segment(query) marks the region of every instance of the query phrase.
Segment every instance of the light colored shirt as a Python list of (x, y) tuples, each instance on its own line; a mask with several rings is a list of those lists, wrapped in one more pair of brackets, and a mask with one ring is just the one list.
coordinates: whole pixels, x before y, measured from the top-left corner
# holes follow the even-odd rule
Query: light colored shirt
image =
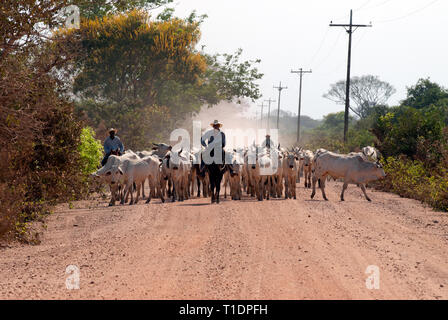
[(207, 145), (207, 138), (205, 137), (208, 137), (208, 144), (212, 143), (215, 139), (215, 137), (218, 138), (220, 134), (221, 135), (222, 147), (223, 149), (226, 145), (226, 137), (223, 131), (212, 129), (205, 133), (201, 139), (201, 143), (205, 148)]
[(110, 136), (105, 139), (104, 146), (105, 153), (108, 154), (113, 150), (121, 149), (119, 150), (121, 151), (119, 152), (124, 153), (124, 146), (119, 137), (117, 136), (116, 135), (113, 140)]

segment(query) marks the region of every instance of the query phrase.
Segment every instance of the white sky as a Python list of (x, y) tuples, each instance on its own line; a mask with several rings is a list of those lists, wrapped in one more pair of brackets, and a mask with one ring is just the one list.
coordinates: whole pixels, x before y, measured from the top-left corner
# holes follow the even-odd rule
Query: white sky
[[(342, 111), (344, 107), (322, 97), (331, 84), (346, 77), (348, 35), (342, 27), (329, 27), (329, 23), (349, 23), (349, 9), (354, 9), (354, 24), (373, 24), (373, 28), (360, 28), (353, 34), (352, 59), (352, 76), (368, 74), (378, 75), (381, 80), (388, 81), (397, 89), (397, 93), (390, 99), (389, 104), (393, 105), (405, 97), (407, 87), (415, 84), (419, 78), (426, 77), (448, 88), (448, 29), (446, 25), (448, 14), (448, 1), (444, 0), (277, 0), (180, 0), (175, 4), (176, 15), (185, 17), (194, 9), (199, 14), (207, 14), (208, 17), (202, 26), (202, 37), (200, 45), (206, 45), (205, 50), (210, 53), (231, 53), (240, 48), (244, 49), (244, 59), (262, 59), (259, 69), (265, 75), (259, 84), (264, 99), (277, 99), (278, 91), (271, 88), (281, 82), (289, 88), (282, 92), (282, 109), (297, 113), (298, 97), (298, 76), (290, 73), (291, 68), (313, 69), (313, 74), (304, 75), (302, 106), (302, 114), (317, 118), (332, 112)], [(254, 113), (261, 100), (253, 104)]]

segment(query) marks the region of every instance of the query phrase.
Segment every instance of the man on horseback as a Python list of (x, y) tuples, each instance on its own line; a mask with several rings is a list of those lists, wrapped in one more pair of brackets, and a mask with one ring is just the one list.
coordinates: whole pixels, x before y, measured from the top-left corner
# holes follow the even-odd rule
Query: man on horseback
[(200, 175), (204, 177), (206, 168), (209, 175), (211, 196), (211, 202), (219, 203), (219, 199), (220, 187), (225, 167), (224, 168), (225, 154), (224, 148), (226, 144), (225, 134), (220, 129), (223, 125), (216, 119), (211, 125), (213, 129), (206, 132), (201, 139), (201, 143), (206, 149), (202, 154)]
[(101, 160), (101, 165), (104, 166), (107, 162), (108, 159), (111, 154), (115, 154), (120, 155), (124, 153), (124, 146), (120, 139), (116, 134), (117, 130), (113, 128), (112, 128), (110, 129), (109, 130), (109, 136), (105, 139), (104, 146), (105, 155), (102, 161)]
[[(201, 144), (206, 148), (217, 147), (219, 150), (219, 145), (215, 145), (221, 141), (221, 148), (223, 156), (220, 164), (223, 164), (224, 154), (224, 149), (226, 145), (226, 138), (225, 133), (219, 129), (224, 125), (217, 120), (210, 124), (214, 128), (204, 133), (204, 134), (201, 138)], [(204, 161), (202, 156), (201, 158), (201, 175), (205, 175), (204, 168)], [(210, 157), (214, 157), (214, 148), (210, 152)], [(213, 145), (213, 143), (216, 138), (216, 141)]]

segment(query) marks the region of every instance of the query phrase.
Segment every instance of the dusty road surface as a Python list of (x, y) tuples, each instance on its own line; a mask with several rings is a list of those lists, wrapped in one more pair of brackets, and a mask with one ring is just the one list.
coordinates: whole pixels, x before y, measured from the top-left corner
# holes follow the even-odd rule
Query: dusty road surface
[[(246, 198), (242, 202), (224, 201), (219, 205), (209, 205), (209, 199), (194, 199), (181, 203), (162, 203), (155, 199), (153, 204), (107, 208), (107, 200), (76, 203), (74, 210), (62, 205), (47, 221), (47, 228), (41, 236), (42, 244), (34, 246), (14, 244), (0, 249), (0, 298), (37, 299), (285, 299), (448, 299), (448, 214), (434, 212), (413, 200), (403, 199), (395, 195), (368, 190), (374, 202), (365, 201), (360, 190), (353, 186), (349, 187), (344, 204), (338, 200), (341, 187), (340, 183), (329, 183), (328, 192), (330, 202), (323, 202), (319, 192), (315, 200), (309, 200), (310, 191), (298, 185), (298, 200), (274, 200), (260, 202)], [(80, 290), (66, 290), (66, 268), (70, 264), (80, 268)], [(379, 289), (366, 289), (367, 266), (377, 266), (379, 270)]]

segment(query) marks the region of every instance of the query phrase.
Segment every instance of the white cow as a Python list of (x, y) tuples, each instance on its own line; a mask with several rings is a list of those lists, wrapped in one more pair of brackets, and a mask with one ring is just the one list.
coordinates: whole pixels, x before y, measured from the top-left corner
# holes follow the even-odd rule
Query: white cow
[[(142, 159), (142, 160), (148, 163), (149, 167), (148, 181), (151, 191), (146, 202), (149, 203), (153, 194), (154, 189), (154, 194), (157, 193), (157, 196), (160, 197), (161, 201), (164, 202), (164, 195), (161, 189), (161, 160), (156, 156), (148, 156)], [(142, 188), (144, 188), (144, 184), (143, 182)]]
[[(108, 159), (105, 165), (94, 173), (92, 175), (93, 178), (101, 183), (104, 183), (109, 185), (111, 193), (111, 198), (109, 206), (114, 206), (116, 201), (121, 197), (119, 194), (120, 185), (119, 181), (122, 174), (119, 170), (116, 170), (122, 162), (122, 158), (119, 156), (111, 155)], [(112, 179), (113, 175), (117, 176)]]
[(284, 154), (283, 165), (283, 174), (285, 181), (285, 199), (292, 198), (296, 199), (296, 181), (298, 168), (297, 167), (297, 161), (298, 157), (293, 153), (289, 152)]
[(314, 160), (314, 172), (311, 198), (314, 198), (315, 194), (316, 181), (319, 180), (322, 193), (324, 199), (328, 200), (325, 194), (325, 186), (326, 176), (330, 175), (335, 178), (343, 178), (344, 183), (341, 195), (341, 201), (344, 201), (344, 193), (349, 183), (355, 184), (359, 184), (367, 200), (372, 201), (366, 194), (365, 184), (370, 181), (374, 181), (385, 177), (385, 173), (380, 163), (374, 163), (369, 161), (365, 161), (361, 156), (357, 155), (352, 156), (348, 155), (343, 155), (330, 152), (326, 152), (324, 153), (319, 153)]

